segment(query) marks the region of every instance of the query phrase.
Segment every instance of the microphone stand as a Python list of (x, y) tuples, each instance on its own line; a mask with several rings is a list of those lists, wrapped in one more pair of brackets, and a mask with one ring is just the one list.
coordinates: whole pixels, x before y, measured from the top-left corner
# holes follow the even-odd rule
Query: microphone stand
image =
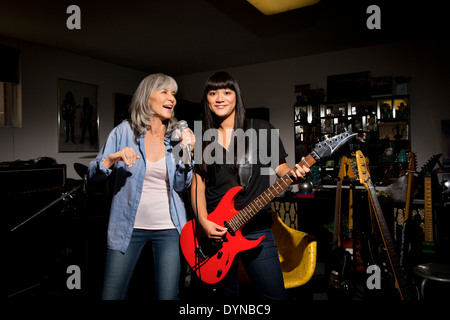
[(61, 200), (67, 201), (73, 199), (73, 195), (72, 194), (76, 192), (82, 185), (79, 185), (71, 190), (62, 194), (60, 197), (49, 204), (27, 219), (20, 223), (10, 230), (12, 232), (16, 230), (20, 227), (27, 223), (38, 216), (43, 212), (57, 203)]

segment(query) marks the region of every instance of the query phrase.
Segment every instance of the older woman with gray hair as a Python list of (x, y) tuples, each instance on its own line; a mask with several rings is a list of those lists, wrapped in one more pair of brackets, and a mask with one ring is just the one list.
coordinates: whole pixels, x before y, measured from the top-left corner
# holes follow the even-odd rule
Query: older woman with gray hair
[[(178, 155), (174, 154), (174, 144), (170, 138), (176, 129), (177, 120), (174, 118), (175, 96), (178, 86), (173, 78), (163, 74), (152, 74), (142, 80), (133, 96), (130, 108), (130, 119), (123, 122), (113, 129), (102, 149), (90, 164), (88, 170), (88, 179), (92, 181), (106, 179), (115, 169), (116, 177), (108, 228), (106, 262), (102, 298), (106, 300), (115, 300), (126, 299), (131, 278), (145, 244), (150, 243), (153, 251), (155, 276), (155, 286), (157, 298), (161, 300), (178, 300), (178, 289), (181, 266), (179, 248), (179, 234), (187, 220), (185, 206), (179, 194), (190, 186), (192, 177), (192, 165), (184, 162)], [(188, 128), (178, 133), (184, 153), (188, 144), (194, 147), (194, 135)]]

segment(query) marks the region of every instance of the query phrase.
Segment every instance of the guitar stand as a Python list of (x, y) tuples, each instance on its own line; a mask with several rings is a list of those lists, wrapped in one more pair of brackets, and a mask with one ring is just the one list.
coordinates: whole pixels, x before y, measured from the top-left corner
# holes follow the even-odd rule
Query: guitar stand
[[(345, 169), (345, 173), (342, 170), (336, 186), (336, 195), (333, 240), (333, 256), (330, 266), (330, 278), (328, 283), (329, 291), (330, 298), (340, 297), (349, 298), (356, 296), (358, 291), (358, 286), (356, 282), (358, 267), (358, 255), (359, 249), (354, 238), (355, 234), (353, 226), (353, 218), (355, 183), (355, 179), (348, 175)], [(342, 206), (342, 191), (344, 188), (349, 190), (348, 195), (348, 234), (343, 233), (341, 225), (343, 221)]]

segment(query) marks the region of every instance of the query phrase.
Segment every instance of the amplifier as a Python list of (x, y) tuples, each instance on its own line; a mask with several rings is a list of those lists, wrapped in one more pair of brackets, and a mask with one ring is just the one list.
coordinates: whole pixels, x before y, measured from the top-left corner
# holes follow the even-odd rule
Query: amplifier
[(68, 240), (64, 237), (70, 216), (65, 213), (62, 201), (50, 205), (63, 194), (66, 182), (66, 164), (57, 164), (52, 158), (40, 158), (40, 160), (5, 162), (0, 163), (0, 203), (2, 204), (1, 217), (4, 225), (3, 229), (8, 237), (5, 256), (6, 266), (6, 289), (9, 296), (20, 294), (26, 295), (27, 291), (31, 295), (35, 294), (33, 287), (38, 292), (47, 285), (56, 262), (63, 257), (61, 252)]
[(19, 161), (21, 162), (16, 162), (0, 163), (0, 193), (15, 194), (49, 192), (62, 191), (66, 182), (66, 164), (47, 164), (38, 162), (34, 163)]

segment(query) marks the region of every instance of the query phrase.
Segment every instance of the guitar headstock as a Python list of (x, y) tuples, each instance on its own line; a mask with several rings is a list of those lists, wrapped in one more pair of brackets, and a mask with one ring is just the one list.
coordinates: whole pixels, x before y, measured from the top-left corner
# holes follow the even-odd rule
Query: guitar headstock
[[(359, 180), (358, 175), (358, 171), (356, 163), (356, 155), (353, 151), (350, 158), (349, 158), (345, 156), (342, 156), (340, 160), (340, 167), (338, 176), (341, 179), (347, 178), (353, 180)], [(366, 162), (368, 162), (368, 159), (366, 159)]]
[(409, 159), (408, 170), (410, 172), (415, 172), (417, 165), (417, 161), (416, 156), (414, 152), (409, 152), (408, 157), (409, 155)]
[(431, 176), (431, 175), (433, 172), (434, 168), (439, 162), (439, 160), (442, 155), (442, 153), (438, 154), (436, 154), (431, 157), (426, 164), (422, 166), (421, 170), (421, 174), (425, 175), (426, 176)]
[(371, 183), (371, 179), (369, 170), (368, 165), (366, 161), (366, 159), (362, 152), (358, 149), (356, 152), (356, 159), (358, 170), (358, 174), (361, 185), (362, 183), (367, 189)]
[(356, 133), (352, 133), (351, 131), (347, 131), (323, 141), (316, 144), (313, 151), (319, 158), (329, 157), (330, 156), (337, 150), (351, 139), (357, 135)]
[(350, 171), (349, 169), (350, 163), (349, 165), (349, 160), (346, 156), (342, 156), (339, 161), (340, 162), (339, 167), (339, 172), (338, 176), (340, 179), (344, 179), (345, 177), (350, 175)]

